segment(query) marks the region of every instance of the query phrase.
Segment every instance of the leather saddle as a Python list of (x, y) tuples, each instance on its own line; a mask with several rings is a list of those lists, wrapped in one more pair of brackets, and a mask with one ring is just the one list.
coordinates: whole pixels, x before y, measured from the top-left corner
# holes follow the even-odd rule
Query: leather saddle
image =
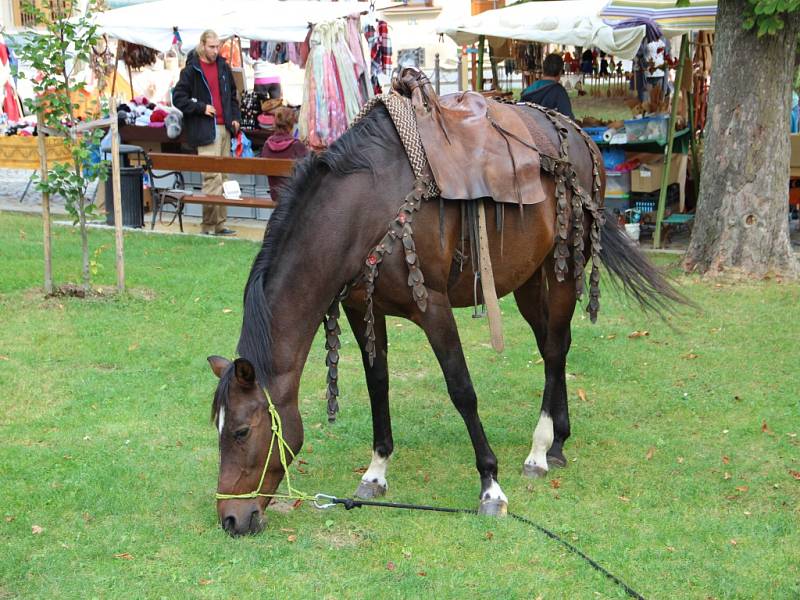
[(435, 181), (443, 198), (460, 200), (486, 198), (491, 198), (496, 202), (520, 204), (534, 204), (545, 200), (545, 192), (541, 184), (539, 150), (529, 127), (517, 107), (487, 99), (478, 93), (468, 92), (437, 96), (428, 78), (416, 68), (406, 68), (393, 80), (393, 89), (398, 93), (411, 99), (421, 140)]

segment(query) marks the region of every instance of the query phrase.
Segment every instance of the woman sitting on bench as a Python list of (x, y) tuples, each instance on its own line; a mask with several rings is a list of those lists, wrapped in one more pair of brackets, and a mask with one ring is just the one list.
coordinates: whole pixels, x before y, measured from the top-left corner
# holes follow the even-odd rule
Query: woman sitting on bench
[[(292, 109), (287, 107), (279, 107), (274, 111), (275, 121), (275, 133), (266, 140), (261, 153), (261, 157), (270, 158), (298, 159), (304, 157), (308, 152), (306, 146), (299, 140), (294, 137), (292, 133), (297, 120), (296, 112)], [(280, 189), (286, 182), (288, 178), (277, 176), (268, 176), (270, 194), (273, 200), (278, 201)]]

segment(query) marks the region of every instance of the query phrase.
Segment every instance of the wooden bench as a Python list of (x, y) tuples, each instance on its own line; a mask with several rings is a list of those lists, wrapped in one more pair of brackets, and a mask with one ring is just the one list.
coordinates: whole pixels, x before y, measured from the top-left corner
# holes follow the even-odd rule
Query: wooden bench
[[(210, 204), (230, 206), (269, 209), (278, 206), (273, 198), (245, 197), (230, 199), (223, 196), (189, 192), (184, 189), (185, 184), (182, 172), (201, 172), (289, 177), (296, 162), (292, 159), (244, 158), (205, 156), (185, 154), (161, 153), (148, 153), (146, 160), (146, 168), (151, 178), (153, 197), (153, 213), (151, 226), (153, 230), (158, 213), (162, 212), (165, 204), (175, 205), (181, 233), (183, 231), (182, 216), (184, 204)], [(157, 188), (154, 180), (174, 176), (175, 184), (172, 188)], [(153, 170), (168, 172), (156, 175)]]

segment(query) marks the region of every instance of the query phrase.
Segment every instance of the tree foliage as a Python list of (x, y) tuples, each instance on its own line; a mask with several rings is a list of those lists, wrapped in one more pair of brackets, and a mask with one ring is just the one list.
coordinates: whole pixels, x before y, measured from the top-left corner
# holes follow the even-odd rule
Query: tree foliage
[[(34, 17), (35, 21), (43, 29), (25, 33), (26, 40), (19, 50), (20, 62), (30, 66), (35, 74), (31, 78), (34, 97), (23, 100), (26, 109), (39, 117), (39, 134), (43, 136), (44, 126), (62, 138), (72, 158), (72, 163), (58, 163), (48, 168), (46, 181), (40, 178), (35, 182), (40, 192), (64, 197), (66, 208), (76, 223), (80, 223), (83, 246), (83, 277), (85, 287), (89, 284), (89, 256), (86, 228), (87, 218), (97, 217), (94, 205), (86, 201), (86, 193), (91, 180), (106, 178), (107, 161), (97, 161), (97, 150), (104, 133), (100, 128), (78, 134), (76, 112), (79, 107), (74, 101), (75, 95), (85, 90), (85, 83), (77, 77), (90, 63), (98, 37), (91, 15), (96, 7), (96, 0), (90, 0), (83, 14), (70, 16), (71, 2), (63, 3), (56, 0), (51, 0), (44, 9), (27, 1), (23, 10)], [(25, 72), (17, 72), (17, 77), (26, 78)]]
[(745, 15), (743, 26), (746, 30), (756, 30), (759, 37), (766, 35), (773, 35), (784, 28), (785, 18), (791, 18), (793, 13), (800, 13), (800, 0), (748, 0), (748, 11)]

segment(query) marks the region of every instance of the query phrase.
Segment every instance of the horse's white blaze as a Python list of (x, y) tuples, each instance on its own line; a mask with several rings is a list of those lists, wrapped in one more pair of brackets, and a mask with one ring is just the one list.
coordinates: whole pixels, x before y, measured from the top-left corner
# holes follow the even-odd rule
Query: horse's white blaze
[(532, 449), (525, 461), (526, 465), (533, 466), (548, 470), (546, 454), (552, 445), (554, 439), (553, 420), (546, 412), (542, 411), (536, 427), (533, 433)]
[(482, 500), (497, 500), (502, 501), (507, 503), (507, 498), (500, 486), (493, 478), (491, 485), (487, 489), (482, 495)]
[(385, 479), (389, 458), (387, 457), (381, 457), (377, 452), (373, 451), (372, 459), (369, 467), (362, 477), (362, 481), (369, 483), (374, 482), (384, 487), (388, 488), (386, 477)]
[(218, 426), (219, 434), (221, 435), (223, 430), (224, 424), (225, 415), (225, 411), (224, 407), (221, 407), (218, 416)]

